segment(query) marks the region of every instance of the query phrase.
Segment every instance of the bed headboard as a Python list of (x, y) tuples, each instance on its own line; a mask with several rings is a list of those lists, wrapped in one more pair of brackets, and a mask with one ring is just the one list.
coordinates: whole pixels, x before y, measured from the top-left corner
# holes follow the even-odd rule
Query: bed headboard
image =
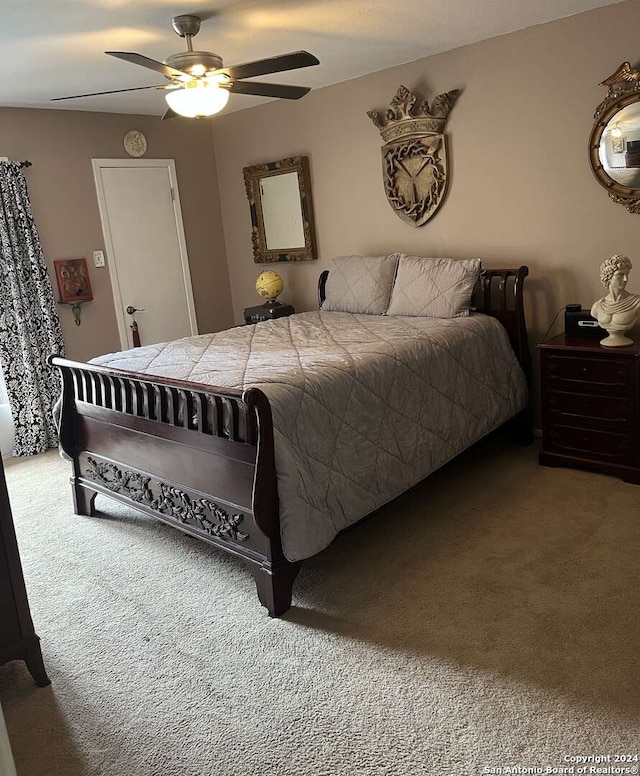
[[(531, 357), (527, 334), (524, 311), (524, 282), (529, 272), (528, 267), (523, 265), (517, 268), (483, 269), (471, 299), (471, 309), (497, 318), (505, 327), (515, 353), (527, 379), (529, 386), (531, 382)], [(320, 275), (318, 285), (318, 300), (320, 307), (325, 299), (325, 289), (329, 271), (325, 269)]]

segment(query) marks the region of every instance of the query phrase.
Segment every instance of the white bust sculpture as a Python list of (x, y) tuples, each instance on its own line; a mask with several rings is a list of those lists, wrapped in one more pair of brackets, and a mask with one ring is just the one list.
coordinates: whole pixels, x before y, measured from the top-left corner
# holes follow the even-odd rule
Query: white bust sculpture
[(607, 347), (618, 347), (633, 344), (633, 340), (625, 336), (626, 332), (634, 326), (640, 314), (640, 295), (630, 294), (626, 289), (629, 273), (632, 267), (631, 261), (628, 257), (620, 255), (614, 255), (602, 263), (600, 269), (600, 280), (608, 290), (607, 295), (593, 303), (591, 315), (597, 318), (599, 325), (607, 331), (609, 335), (599, 343)]

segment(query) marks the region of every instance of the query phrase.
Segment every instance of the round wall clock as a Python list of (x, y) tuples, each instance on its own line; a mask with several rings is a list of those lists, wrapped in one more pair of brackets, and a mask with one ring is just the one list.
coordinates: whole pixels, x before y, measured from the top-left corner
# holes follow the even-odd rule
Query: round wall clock
[(133, 157), (141, 157), (147, 152), (147, 143), (145, 135), (141, 132), (137, 130), (130, 130), (125, 134), (123, 142), (126, 152)]

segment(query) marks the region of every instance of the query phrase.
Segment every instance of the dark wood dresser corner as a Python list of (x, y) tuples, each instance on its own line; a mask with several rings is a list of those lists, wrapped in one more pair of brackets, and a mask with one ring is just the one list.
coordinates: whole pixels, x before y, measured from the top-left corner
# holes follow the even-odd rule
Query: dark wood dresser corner
[(50, 684), (44, 665), (38, 637), (35, 632), (29, 608), (7, 489), (3, 465), (0, 458), (0, 624), (0, 664), (13, 660), (24, 660), (37, 685), (44, 686)]
[(540, 356), (542, 424), (543, 442), (538, 462), (547, 466), (563, 466), (612, 475), (640, 486), (640, 341), (623, 348), (603, 348), (596, 339), (572, 337), (561, 334), (537, 345)]

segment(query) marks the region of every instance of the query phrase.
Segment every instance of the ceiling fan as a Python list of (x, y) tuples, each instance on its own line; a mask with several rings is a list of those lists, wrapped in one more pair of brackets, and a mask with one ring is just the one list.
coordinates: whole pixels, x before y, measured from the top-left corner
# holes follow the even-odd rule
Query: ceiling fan
[(319, 60), (309, 52), (299, 51), (233, 66), (225, 67), (220, 55), (210, 52), (193, 50), (192, 39), (200, 30), (201, 18), (194, 15), (181, 15), (172, 18), (172, 27), (179, 36), (186, 39), (187, 50), (170, 56), (160, 62), (137, 53), (129, 52), (107, 51), (106, 54), (160, 73), (168, 79), (168, 84), (138, 87), (65, 97), (53, 98), (54, 101), (150, 89), (166, 90), (165, 98), (169, 106), (162, 118), (166, 119), (181, 116), (199, 118), (211, 116), (224, 108), (231, 93), (289, 99), (299, 99), (310, 91), (310, 87), (304, 87), (249, 81), (244, 79), (301, 68), (319, 64)]

